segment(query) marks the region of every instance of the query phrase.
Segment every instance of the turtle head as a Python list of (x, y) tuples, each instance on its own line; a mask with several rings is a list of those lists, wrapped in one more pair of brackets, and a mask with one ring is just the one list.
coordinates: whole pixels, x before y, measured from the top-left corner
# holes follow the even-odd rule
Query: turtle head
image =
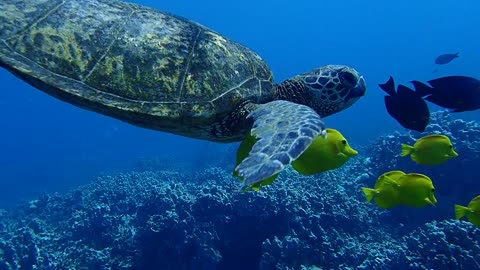
[(355, 69), (341, 65), (329, 65), (315, 69), (310, 72), (299, 75), (280, 84), (276, 89), (277, 98), (287, 100), (309, 106), (317, 112), (322, 117), (328, 116), (343, 110), (351, 106), (360, 98), (366, 94), (366, 84), (364, 78)]

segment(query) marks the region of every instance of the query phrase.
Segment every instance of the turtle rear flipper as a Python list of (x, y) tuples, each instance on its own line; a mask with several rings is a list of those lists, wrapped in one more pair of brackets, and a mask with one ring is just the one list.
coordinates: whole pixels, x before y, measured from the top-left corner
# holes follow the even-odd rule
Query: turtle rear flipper
[(245, 178), (245, 184), (250, 185), (254, 184), (280, 172), (302, 154), (318, 136), (326, 134), (325, 126), (319, 115), (310, 107), (282, 100), (277, 100), (261, 105), (247, 116), (255, 119), (251, 133), (257, 140), (249, 154), (235, 169), (241, 177)]

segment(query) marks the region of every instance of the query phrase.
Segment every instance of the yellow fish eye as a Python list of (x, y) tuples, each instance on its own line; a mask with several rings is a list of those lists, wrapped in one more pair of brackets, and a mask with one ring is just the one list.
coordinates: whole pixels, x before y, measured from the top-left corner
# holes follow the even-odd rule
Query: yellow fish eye
[(347, 141), (346, 143), (346, 140), (342, 140), (342, 142), (341, 140), (342, 144), (346, 145)]
[(453, 145), (449, 145), (449, 148), (452, 149), (453, 147)]
[(432, 188), (431, 191), (434, 192), (435, 192), (435, 188)]

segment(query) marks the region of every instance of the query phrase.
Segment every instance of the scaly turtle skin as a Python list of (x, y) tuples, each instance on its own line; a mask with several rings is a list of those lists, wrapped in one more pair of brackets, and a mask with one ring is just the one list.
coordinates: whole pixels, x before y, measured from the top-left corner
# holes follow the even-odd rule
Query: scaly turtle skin
[(325, 130), (321, 118), (340, 111), (350, 106), (365, 93), (365, 81), (355, 70), (345, 66), (326, 66), (295, 77), (278, 85), (274, 84), (271, 70), (259, 56), (248, 48), (227, 39), (203, 26), (180, 17), (135, 4), (106, 0), (1, 0), (0, 5), (0, 65), (31, 85), (57, 98), (83, 108), (116, 118), (138, 126), (206, 140), (221, 142), (233, 142), (242, 140), (250, 129), (260, 139), (245, 162), (260, 162), (268, 167), (239, 169), (240, 175), (245, 175), (247, 182), (258, 181), (258, 169), (265, 175), (288, 164), (306, 149), (313, 139)]

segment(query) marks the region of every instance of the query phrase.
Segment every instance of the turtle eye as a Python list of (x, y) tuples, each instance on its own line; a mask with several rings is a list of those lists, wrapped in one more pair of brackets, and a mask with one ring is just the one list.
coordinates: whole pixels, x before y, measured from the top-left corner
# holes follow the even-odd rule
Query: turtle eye
[(342, 140), (341, 142), (344, 146), (345, 144), (346, 146), (347, 142), (346, 140)]
[(340, 73), (340, 77), (342, 80), (344, 84), (351, 86), (355, 86), (357, 83), (355, 77), (351, 72), (345, 71)]

